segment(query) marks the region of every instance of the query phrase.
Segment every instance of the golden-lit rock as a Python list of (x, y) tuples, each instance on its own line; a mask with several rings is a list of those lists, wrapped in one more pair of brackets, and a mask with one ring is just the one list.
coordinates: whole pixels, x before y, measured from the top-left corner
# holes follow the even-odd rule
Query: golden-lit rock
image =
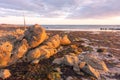
[(45, 58), (49, 58), (54, 55), (57, 51), (56, 49), (47, 49), (45, 50), (46, 52)]
[(36, 49), (29, 51), (27, 57), (29, 61), (39, 58), (41, 56), (41, 52), (40, 52), (39, 48), (36, 48)]
[(10, 77), (11, 75), (10, 71), (7, 69), (1, 69), (0, 72), (0, 78), (5, 79)]
[(71, 42), (66, 34), (62, 39), (61, 37), (61, 42), (60, 40), (61, 45), (67, 45), (71, 44)]
[(60, 46), (60, 36), (59, 35), (55, 35), (53, 36), (49, 39), (48, 40), (45, 44), (46, 45), (50, 48), (56, 48)]
[(59, 72), (52, 72), (47, 75), (47, 76), (49, 80), (61, 80), (61, 76)]
[(11, 52), (13, 48), (12, 44), (9, 42), (3, 42), (2, 44), (1, 42), (0, 49), (0, 67), (4, 67), (8, 65), (9, 59), (10, 61)]

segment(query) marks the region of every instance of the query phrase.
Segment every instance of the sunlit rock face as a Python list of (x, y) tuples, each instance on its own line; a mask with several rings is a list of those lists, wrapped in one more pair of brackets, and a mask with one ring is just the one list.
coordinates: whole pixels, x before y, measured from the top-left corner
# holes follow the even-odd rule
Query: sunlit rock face
[(68, 37), (68, 35), (64, 35), (61, 39), (61, 45), (69, 45), (71, 42)]
[(12, 44), (9, 42), (2, 42), (0, 46), (0, 68), (3, 67), (7, 66), (10, 59), (11, 53), (11, 52), (13, 48)]

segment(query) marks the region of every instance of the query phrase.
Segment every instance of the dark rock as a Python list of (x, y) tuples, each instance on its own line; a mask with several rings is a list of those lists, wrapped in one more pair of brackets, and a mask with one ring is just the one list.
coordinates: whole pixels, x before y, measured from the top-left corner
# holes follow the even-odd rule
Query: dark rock
[(46, 38), (46, 34), (47, 36), (45, 29), (42, 27), (36, 24), (36, 25), (33, 26), (28, 28), (28, 30), (26, 30), (24, 34), (25, 34), (25, 38), (28, 42), (30, 48), (34, 48), (41, 44)]

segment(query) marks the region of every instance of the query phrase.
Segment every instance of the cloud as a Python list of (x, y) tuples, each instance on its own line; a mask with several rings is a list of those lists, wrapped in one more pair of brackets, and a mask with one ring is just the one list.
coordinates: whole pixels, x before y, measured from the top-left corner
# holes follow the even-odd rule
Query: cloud
[(77, 19), (75, 18), (79, 19), (83, 19), (86, 18), (84, 19), (89, 18), (105, 18), (115, 16), (120, 16), (120, 7), (119, 9), (120, 5), (119, 6), (120, 1), (118, 0), (102, 0), (96, 1), (90, 0), (89, 2), (85, 3), (81, 6), (81, 5), (72, 12), (72, 10), (70, 15), (68, 15), (68, 18), (72, 18)]
[(63, 18), (78, 19), (95, 18), (101, 18), (115, 16), (120, 16), (120, 4), (119, 6), (120, 1), (118, 0), (0, 0), (0, 16), (4, 16), (2, 17), (9, 16), (21, 16), (21, 15), (24, 11), (27, 16), (36, 16), (34, 17), (38, 16), (44, 18)]

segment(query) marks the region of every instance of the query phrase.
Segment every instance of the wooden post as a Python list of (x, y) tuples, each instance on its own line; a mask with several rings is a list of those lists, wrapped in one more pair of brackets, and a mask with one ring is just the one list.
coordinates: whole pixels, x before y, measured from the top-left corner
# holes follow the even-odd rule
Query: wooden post
[(23, 12), (24, 24), (24, 30), (26, 30), (26, 23), (25, 18), (25, 14)]

